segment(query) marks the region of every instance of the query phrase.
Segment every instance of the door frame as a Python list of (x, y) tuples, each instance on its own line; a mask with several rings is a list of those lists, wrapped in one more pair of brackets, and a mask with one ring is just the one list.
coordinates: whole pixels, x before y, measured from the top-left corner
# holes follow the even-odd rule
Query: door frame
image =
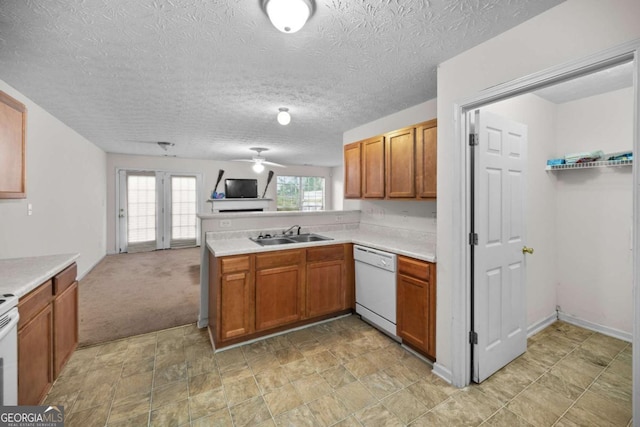
[[(114, 212), (116, 253), (120, 253), (121, 241), (123, 237), (123, 232), (119, 218), (119, 213), (121, 206), (121, 189), (120, 172), (131, 172), (154, 173), (157, 178), (160, 173), (166, 177), (174, 176), (196, 176), (197, 214), (205, 211), (205, 202), (200, 196), (203, 186), (203, 174), (196, 172), (181, 172), (157, 169), (143, 168), (116, 168), (115, 173), (115, 210)], [(156, 193), (157, 210), (156, 208), (157, 217), (160, 218), (160, 209), (165, 206), (165, 201), (170, 201), (169, 187), (163, 185), (162, 191)], [(166, 216), (163, 216), (164, 220), (158, 219), (157, 228), (161, 228), (164, 233), (170, 233), (169, 225), (169, 221)], [(200, 221), (196, 221), (196, 246), (201, 245)]]
[[(453, 278), (451, 308), (451, 382), (458, 387), (468, 386), (471, 381), (471, 347), (468, 340), (471, 323), (470, 297), (471, 279), (471, 251), (468, 242), (468, 234), (470, 230), (470, 208), (469, 198), (470, 184), (469, 167), (470, 157), (466, 127), (466, 113), (495, 102), (521, 95), (627, 61), (633, 60), (633, 93), (634, 98), (633, 153), (640, 153), (640, 38), (580, 59), (571, 61), (482, 91), (454, 103), (455, 154), (451, 172), (454, 179), (452, 211), (452, 274)], [(640, 420), (640, 250), (636, 250), (640, 242), (640, 173), (638, 169), (638, 162), (634, 162), (633, 167), (633, 266), (633, 342), (632, 346), (633, 362), (633, 420)]]

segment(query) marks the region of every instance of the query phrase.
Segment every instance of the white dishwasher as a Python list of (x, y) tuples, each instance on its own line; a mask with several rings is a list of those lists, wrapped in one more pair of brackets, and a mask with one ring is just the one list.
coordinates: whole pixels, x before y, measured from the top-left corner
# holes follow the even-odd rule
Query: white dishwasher
[(362, 246), (354, 245), (355, 276), (356, 288), (356, 312), (365, 320), (397, 339), (396, 322), (396, 255)]

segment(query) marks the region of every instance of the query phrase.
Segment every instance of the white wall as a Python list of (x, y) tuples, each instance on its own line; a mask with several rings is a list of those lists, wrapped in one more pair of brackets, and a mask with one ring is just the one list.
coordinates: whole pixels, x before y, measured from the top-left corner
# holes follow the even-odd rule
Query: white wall
[(205, 202), (209, 198), (214, 188), (220, 168), (225, 171), (218, 188), (219, 193), (224, 191), (224, 180), (230, 178), (258, 178), (258, 192), (261, 197), (267, 181), (269, 170), (273, 170), (275, 174), (270, 184), (265, 198), (275, 199), (270, 204), (269, 210), (275, 210), (276, 186), (277, 175), (308, 176), (321, 176), (325, 178), (326, 204), (325, 209), (331, 210), (332, 195), (331, 174), (331, 168), (323, 167), (299, 166), (288, 166), (284, 168), (266, 168), (261, 174), (256, 174), (252, 169), (252, 162), (235, 162), (150, 156), (139, 156), (115, 154), (107, 154), (107, 253), (116, 253), (116, 195), (115, 191), (116, 181), (116, 168), (131, 169), (156, 170), (184, 173), (198, 173), (203, 175), (203, 187), (201, 191), (201, 197), (203, 213), (209, 213), (211, 205)]
[[(632, 167), (615, 168), (554, 172), (557, 178), (557, 204), (558, 283), (557, 298), (562, 312), (578, 319), (631, 334), (632, 330), (632, 261), (631, 238), (632, 212)], [(633, 143), (633, 88), (629, 88), (558, 105), (556, 136), (558, 156), (576, 152), (601, 149), (606, 153), (631, 150)]]
[(555, 176), (545, 171), (546, 160), (554, 157), (557, 151), (555, 146), (556, 116), (556, 105), (533, 94), (529, 94), (483, 107), (482, 109), (527, 125), (528, 129), (528, 137), (526, 175), (526, 212), (525, 216), (526, 238), (526, 245), (535, 249), (534, 255), (525, 257), (527, 288), (527, 320), (530, 327), (554, 314), (556, 309), (557, 264), (556, 235), (556, 199)]
[(344, 167), (345, 166), (342, 165), (331, 168), (332, 180), (331, 179), (332, 193), (332, 208), (335, 210), (343, 210), (344, 202)]
[[(460, 161), (457, 157), (460, 141), (455, 140), (454, 104), (462, 99), (475, 95), (483, 89), (527, 75), (570, 60), (583, 57), (640, 37), (640, 26), (637, 19), (640, 14), (640, 3), (636, 0), (616, 0), (604, 2), (597, 0), (569, 0), (506, 32), (441, 64), (438, 70), (438, 201), (438, 254), (437, 361), (444, 372), (452, 367), (452, 324), (461, 320), (453, 317), (453, 305), (454, 271), (462, 254), (454, 248), (453, 242), (456, 237), (456, 249), (461, 241), (458, 226), (454, 221), (461, 213), (454, 213), (453, 208), (459, 201), (461, 176), (453, 173)], [(461, 294), (456, 294), (456, 307), (462, 306)]]
[[(81, 253), (78, 262), (78, 271), (80, 278), (105, 255), (106, 236), (105, 225), (106, 193), (106, 155), (103, 151), (0, 79), (0, 89), (25, 104), (28, 110), (26, 167), (27, 171), (27, 199), (0, 200), (0, 258), (12, 258), (67, 253)], [(27, 204), (32, 204), (33, 215), (27, 216)]]
[[(357, 209), (361, 210), (361, 223), (407, 229), (411, 229), (436, 233), (436, 203), (432, 201), (418, 201), (361, 200), (343, 199), (343, 209), (348, 210)], [(365, 124), (345, 132), (343, 136), (343, 145), (369, 138), (378, 135), (430, 120), (436, 117), (436, 100), (433, 99)], [(344, 194), (341, 186), (340, 195)], [(339, 185), (343, 185), (343, 179)]]

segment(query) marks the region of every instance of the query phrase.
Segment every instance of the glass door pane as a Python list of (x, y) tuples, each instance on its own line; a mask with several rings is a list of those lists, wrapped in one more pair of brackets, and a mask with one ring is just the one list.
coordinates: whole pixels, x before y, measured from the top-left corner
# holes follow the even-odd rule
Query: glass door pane
[(128, 252), (135, 252), (155, 250), (157, 246), (157, 219), (156, 214), (157, 210), (156, 197), (156, 179), (155, 174), (132, 173), (127, 175), (127, 240)]
[(171, 216), (171, 242), (170, 247), (174, 248), (176, 247), (195, 246), (197, 235), (197, 207), (196, 176), (171, 176), (170, 182), (171, 188), (171, 204), (170, 208)]

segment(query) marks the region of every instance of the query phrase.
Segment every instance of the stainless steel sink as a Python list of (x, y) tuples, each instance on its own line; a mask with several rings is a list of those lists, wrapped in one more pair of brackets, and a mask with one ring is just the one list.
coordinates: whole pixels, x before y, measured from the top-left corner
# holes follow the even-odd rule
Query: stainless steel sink
[(310, 233), (308, 234), (304, 234), (289, 236), (286, 238), (293, 240), (297, 242), (314, 242), (319, 241), (334, 240), (331, 238), (315, 234)]
[(294, 235), (280, 236), (257, 238), (249, 238), (254, 242), (262, 246), (280, 245), (285, 244), (300, 243), (315, 242), (319, 241), (334, 240), (331, 238), (319, 235), (312, 233), (308, 233), (306, 234)]

